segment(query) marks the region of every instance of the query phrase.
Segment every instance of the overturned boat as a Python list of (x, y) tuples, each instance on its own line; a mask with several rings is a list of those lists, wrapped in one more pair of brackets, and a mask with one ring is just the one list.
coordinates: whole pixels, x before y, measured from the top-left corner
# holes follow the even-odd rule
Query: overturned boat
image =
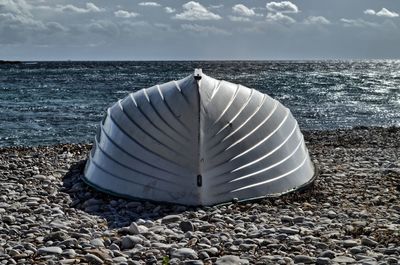
[(214, 79), (202, 73), (199, 68), (193, 74), (181, 80), (158, 85), (132, 93), (109, 108), (100, 125), (93, 148), (89, 156), (84, 173), (84, 180), (90, 185), (103, 191), (116, 195), (133, 198), (189, 205), (212, 205), (235, 200), (245, 200), (283, 194), (305, 186), (313, 181), (315, 172), (297, 122), (287, 108), (269, 96), (244, 86)]

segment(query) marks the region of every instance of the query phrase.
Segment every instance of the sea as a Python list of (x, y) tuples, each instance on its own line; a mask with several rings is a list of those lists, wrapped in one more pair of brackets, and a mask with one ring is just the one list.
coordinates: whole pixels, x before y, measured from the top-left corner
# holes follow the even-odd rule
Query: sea
[(332, 130), (340, 128), (351, 128), (357, 126), (400, 126), (400, 60), (369, 60), (353, 61), (334, 60), (330, 61), (81, 61), (23, 62), (19, 64), (0, 64), (0, 147), (50, 145), (62, 143), (92, 143), (97, 128), (106, 109), (118, 100), (137, 90), (166, 82), (183, 78), (192, 73), (195, 68), (202, 68), (204, 73), (212, 77), (240, 84), (263, 92), (278, 100), (290, 109), (297, 120), (302, 130)]

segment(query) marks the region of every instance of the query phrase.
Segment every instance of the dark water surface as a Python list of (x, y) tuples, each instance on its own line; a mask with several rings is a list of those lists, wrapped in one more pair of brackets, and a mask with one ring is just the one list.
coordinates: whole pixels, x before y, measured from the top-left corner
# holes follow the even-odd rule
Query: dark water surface
[(302, 129), (325, 129), (346, 128), (359, 125), (372, 126), (381, 126), (400, 125), (400, 60), (375, 60), (373, 61), (262, 61), (150, 62), (49, 62), (27, 63), (15, 65), (0, 65), (0, 146), (56, 144), (60, 143), (91, 142), (95, 133), (97, 125), (107, 107), (130, 92), (184, 77), (192, 73), (194, 68), (203, 68), (203, 72), (212, 77), (237, 83), (260, 90), (279, 100), (292, 110)]

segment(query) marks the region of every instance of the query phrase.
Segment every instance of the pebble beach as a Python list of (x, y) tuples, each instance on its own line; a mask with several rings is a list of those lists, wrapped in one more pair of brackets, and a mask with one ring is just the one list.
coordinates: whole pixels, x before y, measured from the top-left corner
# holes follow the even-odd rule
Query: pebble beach
[(353, 129), (303, 132), (311, 156), (320, 173), (313, 185), (304, 191), (288, 194), (278, 198), (266, 198), (261, 200), (208, 207), (192, 207), (131, 200), (114, 197), (95, 190), (84, 183), (81, 177), (91, 145), (83, 144), (68, 144), (33, 147), (8, 147), (0, 149), (0, 264), (226, 264), (400, 264), (400, 127), (377, 128), (358, 127)]

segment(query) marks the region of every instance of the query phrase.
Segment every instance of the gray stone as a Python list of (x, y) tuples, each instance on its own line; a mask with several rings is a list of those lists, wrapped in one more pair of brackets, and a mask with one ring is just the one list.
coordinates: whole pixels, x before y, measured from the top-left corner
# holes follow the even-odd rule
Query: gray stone
[(199, 260), (189, 260), (185, 261), (181, 264), (186, 265), (202, 265), (204, 264), (203, 261)]
[(329, 218), (334, 219), (337, 215), (334, 211), (330, 210), (327, 214)]
[(67, 249), (63, 251), (62, 254), (64, 256), (70, 258), (74, 258), (76, 255), (76, 253), (74, 249)]
[(164, 217), (163, 217), (161, 221), (162, 224), (167, 224), (176, 222), (181, 221), (182, 217), (178, 215), (168, 215)]
[(201, 251), (200, 253), (199, 251), (198, 257), (203, 260), (208, 259), (210, 257), (208, 253), (205, 251)]
[(347, 248), (352, 247), (359, 245), (357, 241), (353, 240), (344, 240), (342, 243), (343, 246)]
[(242, 259), (240, 257), (232, 255), (227, 255), (219, 258), (215, 261), (214, 265), (242, 265), (249, 264), (248, 260)]
[(214, 247), (212, 247), (202, 250), (208, 253), (206, 254), (209, 254), (211, 256), (216, 256), (220, 253), (219, 252), (218, 248)]
[(363, 251), (360, 246), (357, 246), (350, 248), (349, 251), (352, 255), (358, 254), (363, 252)]
[(93, 254), (87, 253), (84, 257), (85, 260), (91, 264), (96, 265), (100, 264), (104, 264), (104, 261), (100, 258), (97, 256)]
[(332, 260), (335, 262), (340, 263), (351, 263), (356, 262), (356, 260), (352, 258), (345, 256), (338, 256)]
[(303, 263), (308, 264), (315, 263), (315, 258), (304, 255), (296, 255), (293, 260), (294, 260), (295, 263)]
[(17, 255), (20, 255), (20, 252), (19, 251), (15, 249), (11, 249), (8, 253), (9, 255), (13, 257)]
[(134, 222), (132, 222), (129, 228), (129, 231), (130, 233), (135, 235), (148, 232), (148, 228), (142, 225), (138, 225)]
[(361, 244), (366, 246), (373, 247), (377, 246), (378, 244), (379, 243), (367, 237), (363, 237), (361, 240)]
[(282, 224), (284, 222), (292, 222), (293, 221), (293, 217), (287, 216), (282, 216), (281, 219)]
[(305, 219), (305, 217), (301, 216), (297, 216), (293, 218), (293, 222), (296, 223), (303, 223)]
[(171, 257), (173, 258), (177, 258), (181, 260), (190, 259), (198, 259), (197, 253), (192, 249), (190, 248), (179, 248), (181, 249), (177, 249), (171, 253)]
[(295, 228), (286, 227), (282, 227), (278, 229), (278, 232), (283, 233), (289, 235), (297, 234), (299, 233), (299, 229)]
[(134, 247), (135, 247), (136, 244), (141, 244), (143, 241), (140, 237), (136, 236), (125, 236), (122, 238), (121, 247), (123, 249), (130, 249)]
[(77, 264), (78, 261), (75, 259), (63, 259), (59, 261), (61, 265), (62, 264)]
[(255, 249), (256, 247), (257, 249), (257, 245), (255, 244), (248, 244), (244, 243), (239, 245), (239, 249), (242, 251), (250, 251)]
[(194, 227), (192, 223), (193, 222), (187, 221), (183, 221), (179, 223), (181, 224), (179, 225), (181, 230), (185, 233), (189, 231), (192, 231), (190, 232), (194, 231)]
[(59, 247), (42, 247), (37, 250), (37, 252), (39, 255), (60, 254), (63, 252), (61, 248)]
[(330, 250), (325, 250), (327, 251), (323, 251), (320, 256), (321, 257), (326, 257), (331, 259), (335, 258), (336, 254), (336, 253)]
[(16, 218), (14, 216), (10, 215), (7, 215), (2, 218), (4, 220), (2, 221), (9, 224), (13, 224), (15, 222)]
[(110, 250), (118, 250), (119, 252), (120, 248), (117, 244), (113, 243), (108, 247)]
[(388, 257), (386, 260), (388, 264), (400, 264), (398, 263), (399, 261), (399, 260), (393, 257)]
[(94, 238), (96, 239), (91, 240), (90, 243), (92, 246), (99, 247), (104, 247), (104, 243), (103, 239), (99, 238)]
[(316, 260), (316, 264), (321, 265), (326, 265), (331, 264), (331, 259), (327, 257), (318, 257)]
[(115, 264), (122, 263), (126, 263), (128, 261), (126, 257), (120, 256), (118, 257), (116, 257), (112, 259), (113, 262), (111, 263)]

